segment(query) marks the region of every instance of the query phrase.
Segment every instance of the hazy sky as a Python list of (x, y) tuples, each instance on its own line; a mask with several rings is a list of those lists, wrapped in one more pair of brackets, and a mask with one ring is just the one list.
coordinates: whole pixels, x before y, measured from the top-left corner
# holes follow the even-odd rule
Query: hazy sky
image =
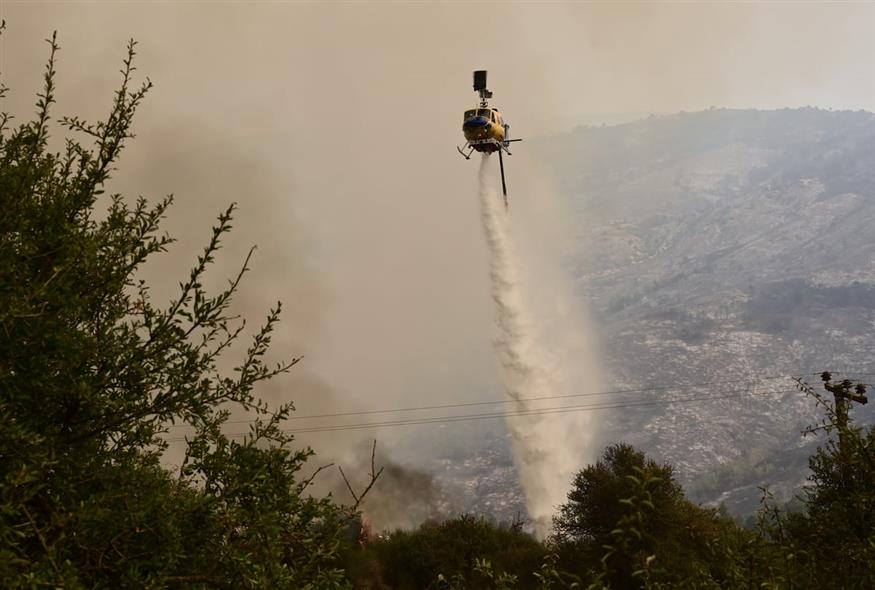
[[(768, 108), (813, 104), (843, 108), (875, 108), (873, 76), (875, 4), (831, 2), (696, 3), (472, 2), (75, 2), (3, 1), (0, 10), (11, 26), (3, 44), (3, 66), (9, 75), (42, 59), (34, 42), (56, 27), (61, 33), (69, 54), (95, 65), (110, 61), (120, 43), (132, 35), (143, 43), (142, 66), (181, 102), (187, 99), (174, 84), (180, 78), (208, 93), (236, 79), (236, 89), (222, 100), (252, 107), (260, 102), (251, 84), (311, 94), (313, 89), (294, 88), (334, 71), (341, 77), (326, 89), (345, 92), (354, 106), (359, 82), (371, 86), (372, 94), (396, 92), (406, 81), (411, 87), (405, 98), (419, 100), (421, 93), (468, 99), (466, 81), (473, 66), (489, 67), (505, 108), (519, 114), (525, 106), (540, 114), (527, 127), (568, 125), (584, 115), (623, 112), (696, 110), (712, 105)], [(105, 81), (107, 70), (88, 67), (89, 82)], [(286, 91), (274, 98), (292, 98)]]
[[(20, 117), (30, 114), (48, 49), (42, 40), (57, 29), (60, 43), (57, 113), (97, 118), (107, 113), (127, 38), (139, 40), (138, 72), (156, 83), (135, 123), (137, 133), (113, 182), (114, 190), (156, 198), (173, 191), (178, 199), (166, 226), (181, 243), (150, 272), (172, 287), (207, 236), (212, 217), (234, 199), (242, 208), (216, 284), (240, 261), (250, 243), (260, 245), (240, 306), (253, 321), (276, 299), (283, 299), (289, 314), (277, 348), (308, 357), (295, 374), (298, 407), (308, 413), (329, 402), (371, 407), (494, 396), (498, 386), (491, 347), (493, 320), (476, 194), (476, 164), (459, 159), (461, 112), (475, 101), (470, 78), (472, 69), (489, 69), (490, 85), (516, 136), (530, 137), (567, 129), (591, 117), (614, 113), (670, 112), (719, 106), (770, 108), (807, 105), (875, 109), (875, 4), (582, 3), (218, 2), (1, 2), (0, 11), (8, 26), (0, 41), (0, 72), (11, 91), (5, 106)], [(530, 154), (521, 143), (509, 170), (513, 200), (527, 197), (512, 175), (531, 168)]]

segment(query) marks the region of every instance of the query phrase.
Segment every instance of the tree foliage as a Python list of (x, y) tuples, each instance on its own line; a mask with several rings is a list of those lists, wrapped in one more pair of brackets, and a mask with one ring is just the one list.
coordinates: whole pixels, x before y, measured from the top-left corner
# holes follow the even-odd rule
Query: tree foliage
[[(271, 366), (264, 361), (281, 307), (272, 309), (231, 372), (223, 355), (243, 333), (244, 324), (228, 310), (250, 258), (222, 291), (209, 294), (202, 282), (231, 225), (234, 205), (222, 212), (207, 244), (171, 302), (157, 303), (138, 273), (147, 259), (164, 252), (173, 240), (159, 229), (173, 198), (152, 204), (104, 191), (131, 132), (134, 115), (152, 84), (134, 82), (134, 43), (130, 42), (108, 116), (98, 123), (67, 116), (57, 121), (71, 133), (58, 153), (50, 149), (58, 46), (54, 36), (34, 119), (14, 127), (8, 114), (0, 117), (0, 337), (0, 586), (7, 588), (50, 586), (68, 588), (183, 587), (272, 588), (344, 587), (345, 583), (336, 559), (347, 515), (328, 499), (309, 498), (300, 471), (311, 451), (293, 449), (291, 437), (279, 428), (292, 405), (272, 411), (253, 392), (257, 384), (290, 369), (298, 359)], [(183, 466), (172, 473), (161, 464), (169, 425), (188, 425)], [(248, 410), (257, 418), (241, 440), (224, 435), (221, 428), (233, 406)]]
[(565, 548), (564, 554), (585, 554), (591, 563), (599, 560), (598, 583), (613, 588), (637, 588), (644, 579), (671, 585), (684, 581), (710, 587), (730, 577), (730, 554), (739, 542), (737, 528), (730, 518), (714, 509), (703, 508), (688, 500), (674, 477), (671, 465), (657, 463), (626, 443), (609, 445), (600, 460), (580, 471), (575, 477), (566, 503), (561, 506), (554, 522), (558, 543)]
[(815, 389), (800, 380), (799, 388), (811, 397), (822, 410), (824, 417), (821, 423), (808, 429), (808, 433), (823, 432), (826, 436), (824, 443), (809, 460), (810, 485), (803, 490), (801, 498), (804, 510), (797, 512), (782, 511), (773, 506), (766, 505), (760, 518), (761, 542), (774, 558), (767, 568), (777, 587), (812, 588), (875, 588), (875, 429), (856, 426), (847, 414), (847, 407), (838, 408)]
[[(538, 568), (545, 554), (545, 548), (530, 535), (521, 531), (519, 526), (499, 526), (481, 517), (463, 515), (441, 523), (430, 522), (413, 531), (395, 531), (369, 544), (354, 570), (359, 584), (365, 584), (369, 580), (378, 579), (389, 588), (402, 589), (440, 588), (439, 577), (449, 584), (454, 581), (465, 588), (493, 588), (488, 573), (513, 575), (524, 580), (534, 580), (531, 573)], [(482, 558), (488, 558), (490, 563), (477, 563)], [(375, 562), (377, 566), (376, 571), (368, 565)]]

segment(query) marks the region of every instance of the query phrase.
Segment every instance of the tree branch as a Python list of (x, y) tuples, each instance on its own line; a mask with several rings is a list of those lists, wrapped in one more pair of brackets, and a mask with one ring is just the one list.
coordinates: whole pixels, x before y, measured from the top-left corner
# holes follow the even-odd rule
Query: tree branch
[(374, 439), (372, 449), (371, 462), (370, 481), (361, 493), (357, 494), (350, 483), (343, 470), (339, 465), (338, 467), (345, 483), (355, 502), (351, 508), (356, 511), (377, 480), (384, 470), (384, 466), (381, 466), (379, 470), (376, 470), (375, 461), (376, 439)]

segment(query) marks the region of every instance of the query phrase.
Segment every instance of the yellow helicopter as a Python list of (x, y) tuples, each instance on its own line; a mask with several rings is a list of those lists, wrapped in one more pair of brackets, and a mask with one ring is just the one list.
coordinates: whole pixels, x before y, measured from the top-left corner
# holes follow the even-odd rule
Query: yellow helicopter
[(492, 98), (493, 93), (486, 88), (487, 76), (487, 71), (479, 70), (473, 72), (473, 89), (479, 94), (480, 100), (478, 108), (465, 111), (462, 128), (466, 143), (456, 149), (467, 161), (474, 151), (485, 153), (491, 153), (498, 152), (505, 205), (507, 206), (507, 194), (502, 153), (511, 154), (509, 147), (510, 142), (523, 141), (519, 139), (509, 139), (509, 125), (504, 120), (499, 110), (488, 105), (488, 99)]

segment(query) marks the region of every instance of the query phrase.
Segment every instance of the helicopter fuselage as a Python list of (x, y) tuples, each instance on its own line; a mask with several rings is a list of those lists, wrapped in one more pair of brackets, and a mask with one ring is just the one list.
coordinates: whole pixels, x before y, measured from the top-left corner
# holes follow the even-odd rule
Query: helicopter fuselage
[(471, 148), (479, 152), (491, 153), (501, 149), (501, 143), (506, 139), (506, 129), (501, 114), (497, 109), (486, 107), (476, 108), (465, 112), (462, 129), (464, 136)]

